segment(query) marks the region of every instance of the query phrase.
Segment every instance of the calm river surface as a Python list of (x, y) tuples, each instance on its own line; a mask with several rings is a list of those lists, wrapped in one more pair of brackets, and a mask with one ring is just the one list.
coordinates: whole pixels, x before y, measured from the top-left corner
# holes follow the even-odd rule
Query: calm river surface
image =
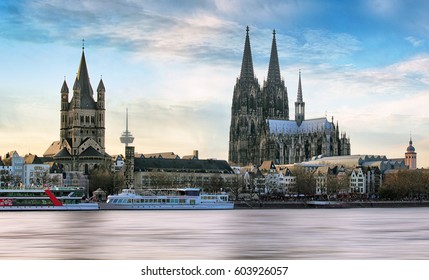
[(360, 209), (302, 209), (198, 211), (110, 211), (66, 212), (0, 212), (0, 259), (20, 260), (47, 259), (85, 260), (178, 259), (304, 259), (315, 260), (326, 259), (330, 260), (343, 259), (362, 260), (385, 259), (429, 259), (429, 208), (411, 208), (375, 209), (364, 208)]

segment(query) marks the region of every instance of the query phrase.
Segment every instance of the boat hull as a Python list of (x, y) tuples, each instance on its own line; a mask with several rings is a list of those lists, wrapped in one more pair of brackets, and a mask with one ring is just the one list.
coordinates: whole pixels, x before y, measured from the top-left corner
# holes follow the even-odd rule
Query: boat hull
[(307, 206), (317, 208), (347, 208), (350, 206), (346, 203), (337, 201), (310, 201), (306, 202)]
[(73, 204), (58, 206), (38, 206), (0, 206), (0, 211), (86, 211), (99, 210), (99, 205), (96, 203), (83, 203), (79, 204)]

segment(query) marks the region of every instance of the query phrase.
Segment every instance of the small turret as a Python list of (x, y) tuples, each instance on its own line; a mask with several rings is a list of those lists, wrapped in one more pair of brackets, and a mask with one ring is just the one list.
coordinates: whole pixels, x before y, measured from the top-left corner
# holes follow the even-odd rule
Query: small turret
[(73, 88), (73, 108), (80, 108), (81, 100), (81, 89), (80, 84), (78, 78), (79, 77), (76, 77)]
[(97, 89), (97, 108), (100, 109), (105, 109), (105, 89), (104, 84), (102, 79), (101, 78), (98, 86)]
[(409, 145), (406, 150), (405, 157), (405, 163), (409, 168), (410, 169), (416, 169), (417, 167), (416, 163), (417, 161), (416, 156), (417, 158), (417, 154), (415, 151), (411, 137), (410, 138)]
[(61, 90), (61, 111), (67, 110), (68, 108), (68, 106), (69, 90), (65, 79), (64, 81)]

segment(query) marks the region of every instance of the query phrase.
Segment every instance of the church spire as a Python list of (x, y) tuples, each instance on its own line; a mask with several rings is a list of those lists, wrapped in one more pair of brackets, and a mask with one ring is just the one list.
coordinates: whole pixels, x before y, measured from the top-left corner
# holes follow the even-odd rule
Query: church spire
[(246, 36), (243, 57), (241, 70), (240, 79), (250, 79), (248, 80), (254, 79), (254, 72), (252, 58), (250, 43), (249, 32), (249, 28), (247, 25), (246, 32)]
[(69, 93), (69, 89), (67, 85), (65, 78), (61, 89), (61, 93), (67, 93), (67, 94)]
[(295, 103), (295, 120), (297, 123), (299, 127), (304, 120), (305, 118), (305, 102), (303, 102), (302, 90), (301, 79), (301, 71), (299, 71), (299, 80), (298, 85), (297, 100)]
[(277, 48), (276, 41), (276, 36), (275, 38), (276, 33), (274, 29), (273, 31), (273, 35), (271, 52), (269, 66), (268, 72), (267, 81), (270, 82), (280, 83), (281, 79), (279, 63)]
[(297, 98), (297, 102), (303, 102), (302, 90), (301, 79), (301, 71), (299, 71), (299, 78), (298, 87)]
[(93, 90), (91, 85), (85, 56), (84, 45), (82, 47), (82, 53), (80, 63), (78, 70), (77, 76), (76, 78), (78, 82), (80, 87), (81, 103), (82, 108), (89, 109), (95, 109), (96, 107), (95, 101), (93, 95)]
[(87, 68), (85, 56), (84, 47), (82, 47), (82, 52), (80, 64), (77, 75), (79, 77), (77, 77), (79, 81), (88, 80), (89, 80), (89, 76)]

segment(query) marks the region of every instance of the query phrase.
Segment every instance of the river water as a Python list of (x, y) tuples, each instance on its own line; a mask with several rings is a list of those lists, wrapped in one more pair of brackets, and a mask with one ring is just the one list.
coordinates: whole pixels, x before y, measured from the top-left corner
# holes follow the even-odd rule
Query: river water
[(165, 259), (176, 260), (201, 259), (226, 260), (239, 259), (334, 260), (346, 259), (353, 260), (406, 260), (429, 259), (429, 208), (364, 208), (360, 209), (279, 209), (200, 211), (100, 211), (74, 212), (0, 212), (0, 260), (43, 260), (47, 259), (68, 260), (159, 260)]

